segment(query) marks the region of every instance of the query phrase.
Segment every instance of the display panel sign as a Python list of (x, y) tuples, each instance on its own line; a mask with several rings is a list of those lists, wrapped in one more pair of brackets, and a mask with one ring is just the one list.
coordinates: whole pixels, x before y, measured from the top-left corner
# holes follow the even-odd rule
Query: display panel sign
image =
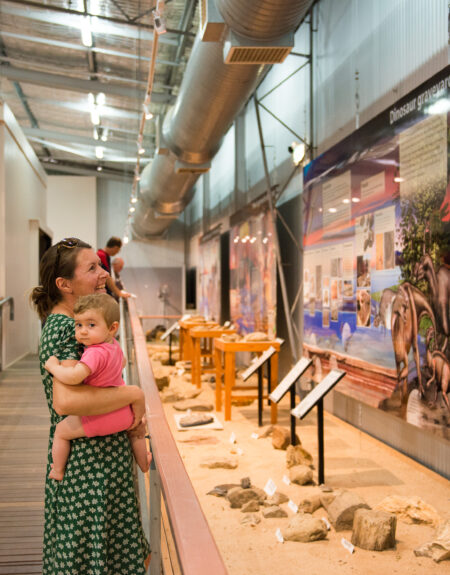
[(449, 95), (450, 71), (448, 67), (402, 100), (309, 164), (304, 170), (304, 347), (328, 365), (340, 365), (349, 373), (339, 385), (339, 390), (372, 405), (392, 412), (410, 422), (450, 440), (450, 407), (443, 375), (450, 367), (450, 190), (448, 173)]

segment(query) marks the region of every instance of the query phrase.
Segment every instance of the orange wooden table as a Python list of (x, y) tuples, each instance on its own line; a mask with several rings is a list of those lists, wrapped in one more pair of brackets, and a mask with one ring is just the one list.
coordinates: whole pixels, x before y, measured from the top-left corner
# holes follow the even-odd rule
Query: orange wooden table
[(179, 344), (180, 350), (179, 354), (180, 360), (189, 361), (192, 359), (192, 344), (191, 339), (188, 334), (190, 328), (199, 325), (206, 326), (211, 324), (199, 319), (190, 319), (182, 320), (182, 319), (178, 321), (179, 327)]
[[(235, 333), (235, 329), (225, 328), (221, 326), (206, 327), (202, 325), (198, 325), (190, 328), (188, 334), (191, 339), (192, 345), (192, 383), (199, 388), (201, 387), (201, 377), (202, 369), (201, 360), (205, 357), (210, 357), (213, 361), (213, 340), (220, 337), (224, 334), (230, 334)], [(202, 351), (201, 340), (205, 340), (205, 347)]]
[[(235, 354), (238, 352), (255, 352), (260, 354), (269, 348), (274, 347), (276, 351), (269, 360), (270, 366), (271, 381), (269, 383), (271, 391), (278, 385), (278, 356), (281, 344), (279, 340), (260, 342), (247, 342), (243, 341), (233, 342), (224, 341), (221, 337), (214, 340), (214, 350), (216, 373), (216, 411), (221, 411), (222, 405), (222, 374), (224, 374), (225, 406), (225, 421), (231, 420), (231, 413), (232, 389), (235, 383)], [(277, 423), (277, 405), (271, 401), (271, 423)], [(236, 397), (243, 399), (255, 399), (255, 395), (249, 396), (244, 396), (240, 395)], [(242, 387), (242, 389), (252, 389), (255, 387)], [(224, 360), (224, 366), (222, 366), (222, 353)]]

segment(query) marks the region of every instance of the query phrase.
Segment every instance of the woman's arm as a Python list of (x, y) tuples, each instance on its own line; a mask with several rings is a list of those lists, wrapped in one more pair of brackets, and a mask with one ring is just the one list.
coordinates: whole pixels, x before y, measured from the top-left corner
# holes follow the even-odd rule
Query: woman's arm
[(145, 400), (144, 395), (141, 389), (135, 386), (128, 386), (101, 388), (97, 388), (87, 385), (82, 384), (75, 386), (66, 385), (53, 378), (53, 406), (56, 412), (60, 415), (99, 415), (111, 412), (131, 404), (135, 418), (132, 428), (140, 422), (145, 412)]

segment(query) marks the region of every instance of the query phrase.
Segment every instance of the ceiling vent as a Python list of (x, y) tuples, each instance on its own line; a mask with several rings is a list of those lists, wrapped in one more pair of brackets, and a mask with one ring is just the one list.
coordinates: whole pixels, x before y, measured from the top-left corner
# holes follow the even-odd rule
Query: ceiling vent
[(175, 163), (175, 173), (180, 174), (201, 174), (205, 173), (209, 171), (211, 167), (210, 163), (199, 164), (195, 164), (183, 162), (177, 160)]
[(200, 37), (203, 42), (221, 42), (225, 28), (225, 23), (216, 6), (215, 0), (200, 0)]
[(274, 64), (283, 62), (294, 46), (294, 35), (290, 33), (277, 40), (276, 43), (264, 42), (260, 42), (240, 36), (230, 31), (228, 38), (224, 45), (224, 62), (227, 64), (245, 64), (249, 65)]

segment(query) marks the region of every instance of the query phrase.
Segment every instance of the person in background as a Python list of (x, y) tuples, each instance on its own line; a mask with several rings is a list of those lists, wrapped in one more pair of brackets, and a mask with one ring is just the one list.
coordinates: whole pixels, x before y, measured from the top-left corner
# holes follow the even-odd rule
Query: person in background
[(124, 261), (121, 257), (116, 257), (112, 262), (112, 267), (114, 274), (114, 278), (116, 286), (119, 290), (123, 290), (124, 288), (123, 283), (120, 277), (120, 274), (124, 266)]
[(108, 294), (111, 295), (117, 299), (130, 297), (129, 293), (117, 287), (111, 275), (111, 257), (113, 257), (119, 253), (122, 246), (121, 238), (113, 236), (107, 242), (105, 248), (97, 250), (97, 254), (100, 259), (102, 268), (110, 274), (110, 276), (106, 281), (106, 289)]

